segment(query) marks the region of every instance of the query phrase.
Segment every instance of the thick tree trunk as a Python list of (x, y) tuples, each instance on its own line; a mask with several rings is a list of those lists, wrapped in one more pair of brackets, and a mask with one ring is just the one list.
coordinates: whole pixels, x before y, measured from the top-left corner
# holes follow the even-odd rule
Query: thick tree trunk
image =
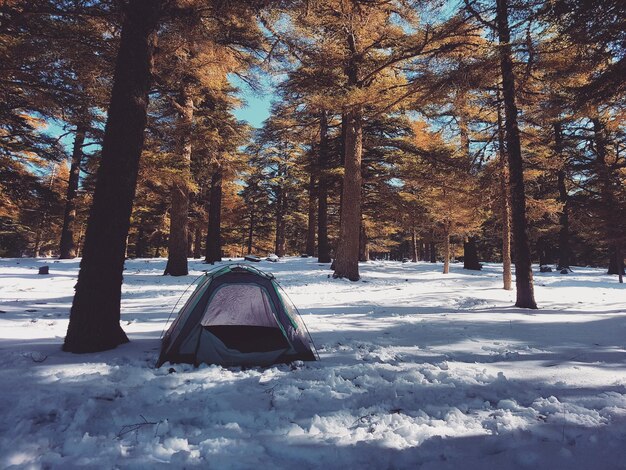
[[(333, 278), (347, 278), (352, 281), (356, 281), (360, 279), (358, 263), (359, 257), (359, 242), (361, 222), (361, 190), (362, 182), (361, 167), (363, 140), (363, 112), (362, 105), (358, 104), (344, 109), (342, 123), (342, 140), (343, 150), (342, 154), (344, 171), (341, 190), (340, 225), (340, 230), (336, 256), (333, 268), (334, 269)], [(347, 45), (351, 55), (346, 65), (345, 71), (349, 87), (359, 87), (359, 64), (360, 56), (357, 52), (357, 40), (354, 34), (350, 33), (347, 37)]]
[(364, 262), (369, 261), (369, 245), (366, 230), (362, 222), (361, 224), (359, 238), (359, 261)]
[(464, 243), (464, 269), (471, 270), (481, 270), (482, 266), (479, 260), (475, 237), (469, 236)]
[(134, 0), (127, 4), (123, 23), (103, 144), (101, 161), (97, 176), (97, 181), (87, 229), (82, 260), (63, 350), (80, 353), (108, 350), (129, 340), (120, 326), (120, 306), (122, 277), (126, 237), (128, 233), (140, 157), (143, 147), (153, 54), (155, 43), (155, 32), (162, 4), (161, 0)]
[(205, 262), (210, 263), (218, 262), (222, 260), (221, 229), (222, 183), (223, 185), (223, 173), (221, 167), (214, 170), (211, 179), (211, 186), (209, 196), (208, 221), (208, 229), (206, 241), (206, 247)]
[(319, 173), (318, 178), (318, 211), (317, 222), (318, 226), (317, 241), (318, 263), (331, 263), (330, 248), (328, 237), (328, 188), (329, 184), (328, 169), (329, 158), (328, 151), (328, 132), (327, 111), (323, 110), (320, 116), (320, 140), (318, 160)]
[(557, 269), (561, 270), (565, 269), (569, 270), (570, 264), (571, 251), (569, 241), (569, 201), (567, 189), (565, 181), (566, 177), (565, 170), (566, 163), (563, 155), (562, 126), (561, 122), (555, 122), (553, 126), (555, 135), (555, 151), (558, 157), (562, 162), (557, 175), (557, 186), (559, 194), (558, 200), (562, 205), (559, 221), (560, 226), (559, 235), (559, 244)]
[(177, 148), (181, 163), (180, 174), (175, 177), (172, 185), (171, 194), (170, 223), (170, 231), (168, 243), (168, 259), (164, 274), (175, 276), (188, 275), (188, 259), (189, 252), (188, 247), (189, 195), (190, 171), (192, 147), (191, 141), (193, 121), (193, 109), (194, 103), (188, 89), (183, 85), (178, 103), (179, 107), (179, 114), (177, 124), (177, 131), (178, 137)]
[(449, 223), (446, 221), (444, 229), (444, 261), (443, 274), (449, 274), (450, 254), (450, 232)]
[(182, 178), (177, 178), (173, 185), (171, 192), (170, 223), (170, 231), (168, 241), (168, 258), (164, 274), (168, 274), (174, 276), (182, 276), (188, 274), (187, 254), (188, 226), (189, 192), (187, 182)]
[(544, 266), (549, 265), (555, 264), (555, 251), (553, 245), (544, 237), (539, 237), (536, 247), (539, 259), (539, 264)]
[(497, 115), (498, 121), (499, 177), (500, 183), (500, 197), (502, 228), (502, 252), (503, 274), (503, 290), (512, 290), (511, 251), (511, 233), (510, 212), (509, 197), (510, 191), (509, 187), (506, 148), (505, 150), (504, 128), (502, 121), (500, 96), (498, 91)]
[(523, 165), (517, 117), (518, 112), (515, 100), (515, 80), (514, 76), (508, 19), (508, 0), (496, 0), (497, 12), (496, 17), (498, 29), (500, 63), (501, 67), (505, 117), (506, 138), (508, 155), (511, 197), (511, 207), (513, 227), (513, 237), (515, 245), (516, 307), (536, 309), (537, 305), (535, 301), (530, 250), (527, 229), (525, 188), (524, 184)]
[(359, 255), (359, 242), (361, 219), (361, 186), (362, 182), (361, 171), (362, 143), (362, 110), (358, 108), (346, 112), (347, 123), (346, 130), (344, 176), (343, 181), (340, 232), (333, 277), (338, 278), (347, 278), (355, 282), (360, 278), (358, 265)]
[(198, 221), (195, 227), (193, 255), (194, 259), (198, 259), (201, 258), (202, 252), (202, 238), (203, 234), (201, 220)]
[[(349, 116), (345, 109), (342, 115), (340, 141), (340, 165), (344, 170), (344, 176), (339, 181), (339, 226), (341, 230), (343, 209), (344, 205), (343, 201), (344, 193), (345, 169), (346, 153), (346, 144), (348, 124)], [(330, 266), (331, 270), (335, 271), (336, 267), (336, 261), (338, 256), (340, 241), (341, 243), (341, 231), (340, 232), (340, 236), (335, 243), (334, 256), (335, 258)]]
[(306, 242), (305, 253), (310, 256), (315, 256), (315, 244), (317, 217), (317, 203), (315, 195), (315, 177), (313, 168), (312, 168), (309, 175), (308, 196), (308, 215), (307, 238)]
[(275, 244), (275, 254), (279, 257), (283, 257), (285, 254), (285, 246), (286, 240), (285, 236), (286, 224), (285, 220), (286, 198), (283, 188), (279, 188), (277, 196), (276, 207), (276, 221)]
[(600, 194), (602, 205), (600, 209), (601, 216), (603, 220), (605, 234), (608, 245), (608, 251), (609, 265), (608, 274), (617, 274), (621, 284), (624, 271), (624, 267), (623, 252), (621, 248), (621, 240), (623, 236), (619, 227), (619, 222), (616, 218), (616, 214), (619, 214), (617, 199), (614, 193), (614, 183), (610, 168), (606, 160), (607, 154), (606, 146), (608, 145), (605, 124), (597, 117), (592, 120), (594, 128), (594, 133), (596, 152), (595, 170), (600, 188)]
[(69, 178), (66, 199), (63, 224), (60, 242), (60, 259), (72, 259), (76, 257), (74, 234), (74, 227), (76, 215), (76, 199), (79, 183), (79, 177), (85, 137), (85, 126), (79, 125), (76, 130), (73, 147)]

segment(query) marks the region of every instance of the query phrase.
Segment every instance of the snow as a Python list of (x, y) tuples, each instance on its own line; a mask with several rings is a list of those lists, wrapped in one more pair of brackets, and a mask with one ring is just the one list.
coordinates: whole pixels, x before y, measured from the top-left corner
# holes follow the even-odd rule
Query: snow
[[(536, 297), (541, 309), (534, 311), (513, 308), (514, 293), (501, 290), (501, 265), (487, 264), (482, 272), (470, 272), (453, 263), (450, 274), (444, 276), (438, 263), (363, 262), (361, 283), (332, 279), (327, 265), (317, 265), (315, 258), (288, 258), (254, 265), (274, 274), (303, 315), (322, 361), (246, 369), (211, 366), (168, 365), (155, 370), (160, 337), (176, 301), (207, 265), (190, 259), (191, 275), (178, 278), (162, 276), (165, 260), (132, 260), (125, 265), (121, 321), (132, 342), (105, 353), (78, 355), (61, 352), (79, 261), (0, 259), (0, 468), (132, 468), (199, 467), (241, 469), (267, 464), (279, 469), (306, 468), (509, 469), (626, 469), (626, 289), (599, 269), (577, 267), (572, 274), (535, 273)], [(49, 263), (50, 275), (37, 275), (37, 268)]]

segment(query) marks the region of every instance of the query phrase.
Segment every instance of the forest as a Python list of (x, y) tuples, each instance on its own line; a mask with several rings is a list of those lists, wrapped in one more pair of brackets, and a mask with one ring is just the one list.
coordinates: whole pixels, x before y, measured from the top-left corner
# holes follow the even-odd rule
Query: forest
[[(482, 261), (503, 263), (502, 288), (516, 290), (516, 307), (535, 309), (532, 264), (551, 266), (566, 276), (573, 266), (603, 267), (622, 283), (626, 226), (626, 6), (621, 0), (466, 0), (462, 1), (396, 0), (2, 0), (0, 8), (0, 257), (82, 258), (65, 349), (76, 352), (107, 349), (128, 340), (119, 326), (121, 285), (125, 258), (167, 257), (164, 274), (185, 276), (191, 257), (211, 263), (248, 254), (316, 257), (333, 277), (359, 281), (359, 263), (374, 259), (442, 262), (446, 274), (452, 261), (462, 261), (466, 270), (480, 270)], [(270, 95), (271, 113), (259, 129), (236, 117), (247, 96)]]

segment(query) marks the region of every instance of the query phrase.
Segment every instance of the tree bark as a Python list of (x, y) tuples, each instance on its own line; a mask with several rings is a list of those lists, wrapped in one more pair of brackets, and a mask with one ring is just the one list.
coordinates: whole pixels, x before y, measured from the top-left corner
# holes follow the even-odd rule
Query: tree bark
[(444, 231), (444, 261), (443, 274), (449, 274), (450, 252), (450, 229), (449, 222), (445, 222)]
[(193, 109), (194, 103), (187, 87), (183, 84), (178, 102), (180, 107), (177, 125), (177, 133), (178, 137), (177, 150), (181, 160), (181, 173), (174, 178), (171, 191), (170, 226), (170, 231), (168, 243), (168, 259), (164, 274), (175, 276), (188, 275), (188, 251), (189, 189), (192, 146), (191, 142), (193, 119)]
[[(344, 204), (343, 201), (344, 190), (345, 172), (345, 160), (348, 123), (349, 118), (345, 109), (342, 113), (340, 141), (340, 167), (344, 169), (344, 175), (339, 181), (339, 226), (341, 231), (342, 218)], [(336, 267), (336, 262), (339, 250), (339, 246), (341, 239), (341, 232), (340, 233), (340, 237), (336, 240), (334, 254), (335, 259), (331, 262), (330, 269), (335, 271)]]
[(145, 255), (145, 233), (142, 220), (140, 221), (137, 234), (135, 245), (135, 258), (143, 258)]
[(253, 209), (250, 214), (250, 221), (248, 229), (247, 246), (247, 254), (252, 254), (253, 242), (253, 237), (256, 226), (256, 220), (255, 216), (254, 209)]
[(361, 223), (359, 238), (359, 261), (364, 262), (369, 261), (369, 245), (366, 230), (362, 222)]
[(562, 269), (570, 270), (570, 265), (571, 251), (569, 241), (569, 201), (567, 189), (565, 181), (566, 177), (565, 170), (566, 163), (563, 153), (562, 126), (562, 122), (555, 122), (553, 125), (555, 136), (555, 152), (561, 161), (561, 166), (557, 174), (557, 186), (559, 194), (558, 200), (562, 205), (562, 209), (559, 218), (560, 229), (559, 232), (559, 245), (557, 270), (564, 270)]
[(306, 242), (305, 253), (310, 256), (315, 256), (315, 248), (316, 226), (317, 222), (316, 217), (317, 207), (317, 203), (315, 195), (315, 179), (314, 170), (312, 167), (309, 175), (308, 196), (308, 215), (307, 238)]
[(479, 260), (475, 237), (471, 236), (464, 241), (464, 269), (471, 270), (481, 270), (482, 266)]
[(515, 245), (516, 307), (536, 309), (537, 305), (535, 301), (530, 250), (527, 228), (526, 211), (526, 203), (521, 148), (517, 118), (518, 111), (515, 101), (515, 85), (508, 19), (508, 0), (496, 0), (496, 15), (499, 43), (499, 54), (501, 70), (505, 113), (505, 123), (511, 194), (511, 208), (513, 227), (513, 237)]
[(198, 221), (195, 227), (193, 255), (194, 259), (198, 259), (201, 258), (202, 250), (202, 236), (203, 234), (201, 220)]
[(47, 211), (43, 213), (43, 214), (38, 225), (36, 230), (35, 237), (33, 252), (33, 258), (37, 258), (41, 256), (41, 252), (42, 236), (43, 228), (46, 222), (47, 216)]
[(160, 258), (161, 254), (161, 247), (163, 235), (161, 231), (159, 229), (154, 236), (153, 239), (154, 244), (154, 248), (153, 257), (156, 258)]
[(278, 189), (276, 204), (276, 221), (275, 244), (275, 254), (279, 257), (283, 257), (285, 254), (285, 245), (286, 241), (285, 236), (285, 219), (286, 199), (286, 195), (284, 194), (284, 190), (282, 187)]
[(418, 261), (419, 257), (419, 252), (417, 235), (416, 230), (414, 226), (412, 226), (411, 231), (411, 246), (412, 250), (411, 255), (412, 253), (411, 261), (415, 263), (416, 262)]
[(607, 142), (606, 129), (604, 124), (599, 117), (592, 119), (594, 130), (596, 153), (595, 170), (600, 188), (601, 207), (600, 211), (603, 221), (605, 234), (608, 245), (609, 268), (607, 274), (619, 274), (619, 283), (623, 282), (622, 277), (624, 273), (624, 267), (623, 252), (621, 246), (622, 235), (616, 215), (619, 214), (617, 199), (613, 190), (614, 183), (610, 168), (606, 160), (607, 154)]
[(69, 178), (66, 199), (63, 224), (60, 242), (60, 259), (72, 259), (76, 257), (74, 233), (76, 213), (76, 199), (79, 183), (79, 177), (83, 152), (82, 150), (85, 138), (85, 127), (82, 125), (78, 125), (76, 130), (73, 147)]
[(194, 230), (193, 229), (193, 225), (188, 229), (187, 244), (187, 258), (192, 257), (193, 255), (193, 243), (194, 239), (193, 238), (193, 234)]
[[(342, 140), (343, 146), (343, 160), (344, 171), (341, 195), (340, 230), (333, 277), (338, 278), (347, 278), (352, 281), (356, 281), (360, 279), (358, 263), (359, 257), (359, 242), (361, 222), (361, 190), (362, 182), (361, 167), (363, 140), (363, 112), (362, 105), (358, 104), (345, 109), (343, 115), (342, 130), (345, 134)], [(357, 50), (357, 41), (353, 33), (349, 33), (347, 37), (347, 44), (350, 55), (345, 71), (347, 77), (348, 87), (359, 88), (360, 84), (358, 80), (360, 55)]]
[(318, 263), (327, 263), (331, 262), (330, 247), (328, 236), (328, 172), (329, 157), (328, 152), (328, 130), (327, 111), (323, 110), (320, 116), (320, 141), (318, 159), (319, 174), (318, 175), (318, 215), (317, 220), (318, 226), (317, 241)]
[(498, 163), (499, 167), (500, 197), (502, 228), (502, 252), (503, 274), (503, 290), (512, 290), (511, 251), (511, 232), (510, 213), (509, 194), (510, 194), (504, 133), (504, 127), (502, 121), (502, 114), (500, 96), (499, 90), (497, 100), (498, 139), (499, 159)]
[(347, 123), (346, 130), (344, 175), (342, 192), (340, 234), (333, 277), (338, 278), (347, 278), (352, 281), (356, 281), (360, 279), (358, 264), (359, 256), (359, 244), (361, 213), (361, 188), (362, 182), (361, 169), (362, 147), (362, 109), (358, 108), (346, 112)]
[(221, 230), (221, 215), (222, 195), (223, 173), (221, 167), (217, 167), (213, 173), (211, 179), (211, 186), (209, 196), (208, 221), (208, 228), (206, 242), (206, 247), (205, 262), (210, 263), (218, 262), (222, 260)]
[(122, 276), (126, 238), (128, 233), (140, 157), (142, 151), (151, 77), (151, 68), (156, 37), (155, 32), (161, 10), (162, 0), (133, 0), (126, 6), (114, 76), (113, 86), (102, 148), (102, 155), (86, 235), (82, 260), (63, 350), (78, 353), (94, 352), (110, 349), (129, 340), (120, 326), (120, 308)]
[(429, 259), (431, 263), (436, 263), (437, 256), (436, 245), (434, 239), (434, 232), (435, 231), (431, 230), (428, 244), (429, 246)]

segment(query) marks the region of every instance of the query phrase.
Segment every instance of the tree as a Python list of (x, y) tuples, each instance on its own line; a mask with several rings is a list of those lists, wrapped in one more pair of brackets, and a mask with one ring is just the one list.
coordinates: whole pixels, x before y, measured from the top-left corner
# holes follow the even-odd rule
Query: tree
[(63, 350), (78, 353), (107, 350), (129, 340), (119, 324), (122, 275), (126, 243), (140, 157), (143, 145), (151, 75), (150, 71), (155, 43), (155, 32), (162, 9), (163, 3), (157, 0), (133, 0), (125, 7), (120, 44), (115, 69), (113, 86), (102, 148), (102, 156), (85, 239), (84, 252), (71, 311), (69, 324)]

